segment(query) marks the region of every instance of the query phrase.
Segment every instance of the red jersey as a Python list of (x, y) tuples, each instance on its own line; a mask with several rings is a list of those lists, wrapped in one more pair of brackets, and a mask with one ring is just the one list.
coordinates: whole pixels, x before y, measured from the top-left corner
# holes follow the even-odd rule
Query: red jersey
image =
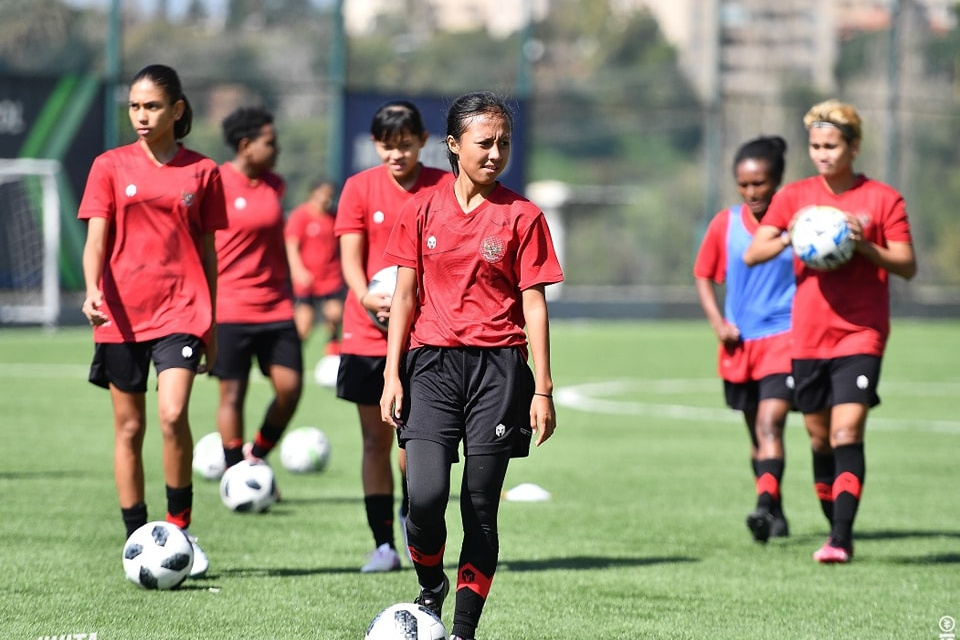
[(106, 218), (109, 222), (103, 272), (99, 285), (104, 297), (104, 310), (110, 321), (93, 329), (95, 343), (143, 342), (179, 333), (191, 334), (206, 340), (213, 319), (210, 293), (202, 262), (203, 236), (226, 226), (223, 191), (219, 170), (214, 161), (182, 146), (171, 161), (161, 166), (137, 142), (102, 153), (92, 164), (78, 212), (79, 219)]
[(298, 206), (291, 213), (285, 225), (285, 238), (296, 240), (298, 244), (300, 257), (304, 265), (314, 278), (312, 286), (304, 287), (294, 283), (293, 288), (295, 297), (324, 296), (339, 292), (344, 286), (340, 262), (339, 244), (334, 232), (335, 216), (327, 212), (318, 210), (312, 203), (307, 202)]
[[(794, 359), (827, 359), (858, 354), (882, 356), (889, 333), (889, 273), (855, 252), (851, 261), (834, 271), (820, 271), (809, 268), (796, 258), (797, 287), (793, 308)], [(860, 175), (851, 189), (837, 195), (827, 188), (822, 177), (816, 176), (795, 182), (781, 189), (774, 197), (762, 224), (785, 230), (798, 210), (810, 205), (832, 206), (855, 216), (862, 222), (864, 239), (885, 247), (890, 242), (911, 242), (911, 233), (903, 197), (889, 186)]]
[(421, 194), (404, 207), (386, 248), (386, 258), (394, 264), (417, 269), (418, 298), (410, 334), (410, 348), (427, 345), (442, 347), (526, 347), (521, 292), (535, 285), (561, 282), (563, 277), (544, 215), (534, 204), (499, 184), (483, 203), (467, 214), (463, 212), (451, 183)]
[(283, 234), (284, 222), (282, 202), (285, 189), (284, 181), (276, 174), (268, 171), (258, 179), (252, 181), (229, 162), (221, 166), (227, 210), (228, 227), (216, 234), (219, 276), (217, 298), (217, 320), (222, 323), (266, 323), (293, 319), (293, 306)]
[[(364, 262), (368, 282), (374, 274), (389, 264), (383, 256), (383, 252), (400, 210), (418, 192), (452, 180), (452, 173), (422, 165), (417, 181), (409, 191), (402, 189), (393, 179), (385, 165), (379, 165), (354, 175), (346, 180), (339, 200), (335, 225), (336, 237), (351, 233), (360, 233), (365, 237)], [(346, 297), (343, 319), (342, 353), (366, 356), (385, 356), (387, 351), (386, 334), (375, 325), (351, 290)]]

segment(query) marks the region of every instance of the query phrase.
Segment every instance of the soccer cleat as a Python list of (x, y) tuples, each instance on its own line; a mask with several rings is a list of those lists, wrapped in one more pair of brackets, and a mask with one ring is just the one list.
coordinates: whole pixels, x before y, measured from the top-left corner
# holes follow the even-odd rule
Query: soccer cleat
[(853, 548), (852, 544), (848, 549), (838, 545), (835, 545), (833, 539), (829, 539), (818, 551), (813, 554), (814, 560), (822, 564), (840, 564), (849, 563), (853, 556)]
[(400, 570), (400, 559), (396, 550), (390, 547), (389, 543), (384, 543), (378, 547), (368, 555), (368, 559), (361, 569), (362, 573), (387, 572)]
[(194, 558), (190, 573), (190, 577), (195, 578), (203, 576), (209, 568), (209, 561), (207, 556), (199, 545), (197, 537), (193, 536), (186, 530), (184, 530), (192, 546)]
[(789, 526), (785, 517), (781, 514), (779, 515), (773, 515), (770, 527), (770, 538), (784, 538), (789, 537)]
[(766, 543), (771, 536), (771, 530), (775, 520), (773, 515), (769, 511), (762, 509), (758, 509), (747, 516), (746, 523), (755, 541), (762, 543)]
[(438, 618), (442, 617), (442, 607), (445, 599), (449, 591), (449, 581), (445, 574), (439, 590), (432, 590), (421, 587), (420, 593), (414, 601), (414, 603), (422, 606), (432, 611)]

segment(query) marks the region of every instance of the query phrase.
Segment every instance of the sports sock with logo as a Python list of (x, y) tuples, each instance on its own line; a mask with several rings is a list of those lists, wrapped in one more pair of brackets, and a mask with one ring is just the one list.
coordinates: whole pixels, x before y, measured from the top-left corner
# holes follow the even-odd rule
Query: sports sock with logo
[(832, 486), (832, 493), (834, 501), (834, 517), (831, 535), (831, 540), (835, 545), (850, 548), (852, 544), (852, 530), (859, 504), (865, 475), (865, 459), (863, 442), (838, 447), (834, 450), (836, 461), (836, 478)]
[(193, 487), (191, 483), (185, 487), (177, 488), (166, 486), (167, 507), (167, 515), (166, 520), (171, 523), (176, 525), (182, 529), (188, 528), (191, 522), (191, 517), (193, 497)]
[(833, 483), (836, 476), (835, 457), (833, 452), (825, 453), (819, 453), (814, 450), (812, 456), (813, 468), (814, 488), (824, 514), (832, 526), (834, 517)]
[(785, 466), (783, 458), (770, 458), (757, 461), (757, 476), (756, 480), (757, 508), (776, 513), (781, 512), (781, 499), (780, 486)]
[(285, 427), (278, 427), (270, 425), (264, 422), (257, 433), (253, 443), (252, 453), (255, 457), (264, 459), (276, 445), (282, 436)]

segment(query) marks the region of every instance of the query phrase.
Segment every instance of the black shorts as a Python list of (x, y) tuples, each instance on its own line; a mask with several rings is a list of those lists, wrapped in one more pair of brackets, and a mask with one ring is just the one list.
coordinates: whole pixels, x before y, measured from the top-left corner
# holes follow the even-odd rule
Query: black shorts
[(743, 383), (735, 383), (724, 380), (723, 382), (726, 404), (732, 409), (740, 411), (755, 411), (761, 401), (771, 399), (784, 400), (793, 403), (793, 376), (789, 374), (773, 374), (764, 377), (758, 381), (753, 380)]
[(798, 410), (804, 413), (813, 413), (839, 404), (854, 403), (874, 407), (881, 402), (877, 394), (881, 365), (881, 357), (866, 355), (855, 355), (829, 359), (809, 359), (793, 360), (793, 374), (795, 381), (795, 403)]
[(327, 294), (321, 295), (295, 296), (293, 300), (295, 305), (307, 305), (315, 307), (329, 300), (338, 300), (344, 303), (347, 293), (347, 287), (342, 288)]
[(273, 366), (282, 366), (303, 374), (302, 344), (293, 321), (289, 321), (256, 324), (238, 323), (226, 323), (218, 325), (217, 341), (217, 355), (211, 375), (224, 380), (246, 380), (249, 376), (252, 361), (255, 355), (262, 375), (269, 377), (269, 369)]
[(205, 345), (199, 337), (187, 334), (173, 334), (169, 336), (144, 342), (110, 343), (99, 343), (95, 345), (95, 351), (88, 378), (91, 383), (104, 388), (109, 388), (111, 384), (121, 391), (128, 393), (146, 393), (149, 374), (149, 366), (152, 359), (157, 373), (173, 368), (186, 368), (196, 373), (203, 353)]
[(535, 387), (533, 374), (519, 348), (453, 348), (421, 347), (407, 352), (402, 367), (405, 402), (402, 411), (399, 439), (402, 448), (408, 440), (420, 439), (438, 442), (447, 448), (455, 458), (462, 439), (464, 455), (493, 455), (507, 453), (512, 457), (528, 456), (532, 432), (530, 425), (530, 408)]
[(384, 386), (383, 376), (385, 367), (386, 358), (377, 356), (363, 356), (352, 354), (341, 354), (337, 380), (336, 397), (361, 405), (379, 405)]

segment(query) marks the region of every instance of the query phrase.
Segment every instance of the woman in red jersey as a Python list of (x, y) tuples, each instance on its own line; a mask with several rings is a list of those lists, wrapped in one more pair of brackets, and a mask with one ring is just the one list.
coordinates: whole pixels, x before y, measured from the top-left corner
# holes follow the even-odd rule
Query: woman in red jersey
[[(147, 522), (142, 447), (146, 425), (145, 396), (151, 359), (157, 372), (157, 397), (167, 501), (167, 520), (188, 531), (193, 503), (192, 472), (193, 442), (187, 413), (194, 377), (214, 364), (216, 354), (215, 309), (217, 267), (213, 232), (226, 226), (222, 183), (216, 163), (179, 143), (190, 131), (193, 116), (176, 71), (163, 65), (148, 65), (134, 76), (129, 90), (128, 113), (139, 140), (100, 155), (92, 165), (79, 209), (79, 218), (89, 222), (82, 262), (87, 293), (81, 309), (93, 327), (95, 350), (89, 381), (110, 390), (114, 419), (114, 471), (121, 511), (128, 535)], [(209, 562), (191, 535), (195, 553), (191, 576), (206, 572)]]
[(864, 437), (869, 409), (879, 403), (877, 392), (881, 363), (890, 329), (889, 273), (912, 279), (917, 267), (904, 200), (892, 187), (855, 172), (853, 163), (861, 144), (861, 118), (853, 106), (832, 99), (813, 106), (803, 118), (809, 137), (809, 154), (819, 175), (788, 184), (775, 196), (743, 259), (749, 266), (774, 258), (790, 241), (787, 232), (799, 211), (811, 205), (831, 206), (844, 211), (857, 247), (852, 260), (832, 271), (817, 271), (797, 261), (797, 289), (793, 306), (793, 368), (796, 407), (803, 412), (813, 451), (813, 468), (816, 491), (832, 530), (826, 543), (812, 555), (820, 563), (848, 563), (854, 555), (853, 527), (865, 476)]
[[(284, 227), (283, 202), (285, 183), (273, 170), (280, 149), (272, 114), (261, 108), (238, 108), (222, 121), (224, 141), (234, 152), (234, 158), (220, 166), (227, 208), (228, 227), (216, 234), (219, 273), (217, 308), (219, 327), (219, 357), (210, 374), (219, 379), (220, 398), (217, 413), (217, 424), (223, 443), (226, 464), (229, 468), (244, 458), (252, 462), (262, 461), (277, 444), (295, 412), (301, 396), (303, 367), (301, 341), (295, 326), (290, 279), (283, 234)], [(274, 394), (253, 441), (244, 444), (244, 406), (252, 361), (255, 356), (261, 373), (271, 382)]]
[[(554, 433), (555, 421), (545, 286), (563, 279), (544, 215), (536, 206), (497, 182), (509, 159), (513, 119), (508, 106), (492, 92), (469, 93), (455, 100), (448, 113), (446, 142), (456, 181), (418, 195), (404, 207), (386, 249), (386, 259), (400, 267), (391, 309), (384, 391), (380, 404), (382, 419), (397, 428), (407, 455), (409, 510), (406, 534), (421, 590), (415, 601), (440, 615), (450, 585), (442, 567), (447, 532), (445, 514), (450, 491), (450, 475), (462, 440), (465, 460), (460, 497), (463, 538), (458, 565), (452, 639), (472, 640), (497, 567), (499, 548), (497, 516), (502, 487), (510, 458), (528, 456), (532, 430), (537, 432), (536, 445), (541, 445)], [(534, 373), (527, 363), (528, 352), (532, 356)]]
[[(422, 165), (418, 158), (429, 136), (418, 110), (410, 101), (391, 101), (381, 106), (372, 119), (371, 138), (382, 164), (347, 178), (341, 194), (334, 230), (340, 241), (342, 271), (348, 290), (344, 312), (340, 368), (338, 373), (337, 396), (357, 405), (363, 441), (361, 471), (367, 521), (376, 545), (361, 569), (364, 573), (392, 571), (400, 568), (400, 559), (396, 550), (393, 525), (394, 483), (391, 461), (395, 443), (395, 431), (381, 420), (379, 401), (383, 386), (383, 374), (387, 345), (386, 333), (369, 318), (368, 311), (388, 319), (390, 311), (390, 295), (368, 293), (368, 284), (377, 272), (387, 266), (383, 251), (401, 207), (418, 192), (450, 179), (447, 172)], [(400, 511), (401, 529), (407, 503), (402, 451), (399, 456), (402, 496)]]
[[(747, 267), (741, 258), (758, 226), (763, 221), (771, 200), (781, 183), (785, 165), (786, 142), (778, 136), (756, 138), (742, 145), (734, 158), (734, 175), (742, 204), (722, 211), (713, 218), (702, 241), (694, 266), (694, 280), (700, 303), (719, 341), (718, 366), (728, 406), (743, 413), (751, 441), (751, 460), (755, 477), (756, 507), (747, 517), (746, 523), (756, 541), (766, 543), (770, 537), (788, 537), (788, 524), (783, 512), (780, 488), (785, 464), (783, 434), (792, 399), (789, 381), (791, 370), (790, 345), (791, 307), (795, 289), (792, 253), (785, 249), (774, 259), (761, 266)], [(726, 284), (723, 307), (718, 303), (717, 286)]]

